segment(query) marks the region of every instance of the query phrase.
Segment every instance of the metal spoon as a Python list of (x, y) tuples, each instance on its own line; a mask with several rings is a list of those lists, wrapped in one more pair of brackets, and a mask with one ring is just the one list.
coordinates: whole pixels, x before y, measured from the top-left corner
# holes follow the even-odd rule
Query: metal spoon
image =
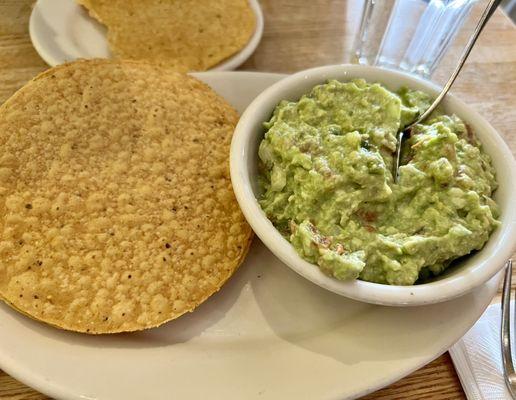
[(447, 82), (437, 97), (427, 110), (408, 126), (398, 133), (393, 166), (393, 176), (395, 184), (398, 180), (399, 176), (399, 170), (401, 155), (402, 144), (404, 139), (412, 128), (426, 119), (435, 109), (443, 99), (456, 79), (472, 49), (480, 33), (498, 6), (501, 2), (501, 0), (490, 0), (478, 23), (461, 56), (455, 69)]

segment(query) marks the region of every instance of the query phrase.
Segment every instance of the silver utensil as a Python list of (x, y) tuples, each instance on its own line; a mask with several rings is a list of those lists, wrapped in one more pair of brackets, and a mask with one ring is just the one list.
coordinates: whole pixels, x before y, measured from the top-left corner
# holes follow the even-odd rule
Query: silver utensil
[[(513, 399), (516, 399), (516, 375), (513, 364), (511, 349), (511, 339), (510, 316), (511, 285), (512, 269), (512, 260), (508, 260), (506, 264), (505, 277), (503, 287), (501, 310), (502, 315), (501, 320), (501, 346), (503, 366), (504, 379)], [(516, 306), (514, 309), (516, 319)]]
[(498, 6), (501, 2), (501, 0), (490, 0), (479, 21), (461, 56), (455, 69), (447, 82), (437, 97), (427, 110), (408, 126), (398, 133), (394, 160), (393, 165), (393, 174), (394, 182), (397, 182), (399, 177), (399, 170), (401, 155), (402, 143), (405, 137), (409, 135), (410, 130), (417, 124), (425, 120), (435, 109), (446, 95), (462, 68), (474, 45), (480, 33)]

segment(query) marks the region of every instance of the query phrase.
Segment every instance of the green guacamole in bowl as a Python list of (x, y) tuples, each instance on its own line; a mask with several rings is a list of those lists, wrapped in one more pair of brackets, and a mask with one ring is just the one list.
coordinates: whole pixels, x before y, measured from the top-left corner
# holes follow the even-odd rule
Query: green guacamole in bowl
[(391, 92), (381, 85), (358, 79), (348, 82), (331, 81), (315, 87), (298, 101), (282, 101), (276, 108), (271, 119), (264, 124), (266, 133), (259, 147), (261, 196), (259, 202), (266, 215), (305, 260), (318, 265), (326, 273), (340, 280), (356, 279), (394, 285), (411, 285), (422, 279), (442, 273), (453, 260), (482, 248), (498, 224), (498, 208), (492, 197), (497, 185), (491, 160), (464, 122), (454, 115), (433, 114), (425, 123), (416, 126), (404, 146), (405, 159), (398, 184), (394, 184), (391, 172), (397, 132), (416, 118), (431, 102), (431, 97), (422, 92), (408, 89)]

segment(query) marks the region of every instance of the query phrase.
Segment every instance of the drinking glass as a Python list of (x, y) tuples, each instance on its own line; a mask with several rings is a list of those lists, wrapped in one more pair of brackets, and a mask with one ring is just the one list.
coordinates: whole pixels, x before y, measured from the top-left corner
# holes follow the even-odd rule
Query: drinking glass
[(428, 78), (435, 69), (453, 41), (460, 28), (466, 20), (476, 0), (365, 0), (361, 23), (354, 43), (353, 54), (355, 61), (361, 64), (375, 65), (399, 69)]

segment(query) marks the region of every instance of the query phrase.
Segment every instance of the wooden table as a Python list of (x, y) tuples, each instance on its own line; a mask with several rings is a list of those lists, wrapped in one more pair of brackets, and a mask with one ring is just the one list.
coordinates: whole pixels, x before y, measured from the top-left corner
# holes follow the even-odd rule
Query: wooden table
[[(280, 72), (291, 72), (319, 65), (348, 62), (354, 33), (360, 17), (362, 2), (355, 0), (261, 0), (266, 21), (263, 39), (255, 54), (243, 65), (241, 69)], [(516, 152), (516, 111), (516, 33), (516, 28), (503, 13), (497, 12), (489, 23), (472, 53), (468, 62), (454, 86), (453, 91), (487, 118), (505, 138), (512, 150)], [(28, 32), (28, 20), (33, 0), (0, 0), (0, 104), (28, 80), (47, 67), (32, 47)], [(389, 387), (366, 397), (368, 399), (464, 399), (464, 395), (448, 352), (425, 367)], [(42, 399), (46, 398), (0, 371), (0, 399)], [(453, 45), (452, 56), (443, 62), (434, 77), (439, 83), (445, 79), (474, 25), (479, 10), (475, 10), (470, 21)]]

